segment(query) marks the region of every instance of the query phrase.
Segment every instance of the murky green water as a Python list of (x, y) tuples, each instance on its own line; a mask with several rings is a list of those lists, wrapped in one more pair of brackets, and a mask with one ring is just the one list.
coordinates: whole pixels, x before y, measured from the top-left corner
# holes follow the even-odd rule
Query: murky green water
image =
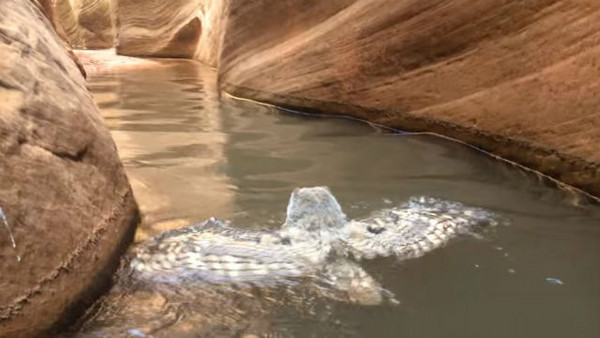
[[(389, 259), (364, 262), (365, 268), (400, 299), (401, 305), (364, 306), (321, 300), (321, 305), (305, 310), (302, 299), (273, 301), (271, 306), (255, 306), (223, 293), (219, 297), (141, 290), (128, 286), (117, 287), (79, 329), (79, 335), (106, 336), (149, 333), (161, 337), (260, 335), (304, 337), (354, 336), (359, 337), (600, 337), (600, 209), (576, 194), (558, 190), (537, 177), (490, 158), (464, 146), (428, 136), (405, 136), (387, 133), (361, 123), (343, 119), (311, 118), (279, 112), (266, 107), (222, 97), (215, 90), (215, 73), (191, 62), (167, 61), (157, 67), (89, 77), (90, 86), (115, 139), (145, 219), (137, 235), (138, 242), (164, 230), (195, 223), (211, 216), (233, 220), (237, 227), (276, 228), (283, 222), (288, 196), (296, 186), (329, 185), (350, 218), (366, 215), (371, 211), (399, 203), (413, 195), (431, 195), (493, 210), (511, 220), (511, 225), (496, 229), (483, 240), (461, 239), (422, 258), (399, 263)], [(227, 312), (238, 305), (241, 311), (234, 316)], [(221, 310), (224, 314), (213, 323), (208, 314), (218, 317)]]

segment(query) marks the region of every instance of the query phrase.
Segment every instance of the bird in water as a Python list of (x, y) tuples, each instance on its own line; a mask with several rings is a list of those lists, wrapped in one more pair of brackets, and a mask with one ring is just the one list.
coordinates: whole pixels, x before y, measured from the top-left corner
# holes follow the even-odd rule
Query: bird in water
[(380, 304), (384, 299), (393, 300), (393, 295), (383, 287), (359, 265), (362, 260), (378, 257), (394, 256), (401, 260), (419, 257), (446, 244), (454, 238), (460, 235), (477, 233), (480, 229), (497, 224), (495, 214), (484, 210), (430, 197), (415, 197), (397, 207), (380, 210), (363, 219), (349, 220), (335, 197), (327, 187), (296, 188), (292, 193), (287, 208), (286, 220), (280, 229), (273, 231), (261, 231), (238, 229), (223, 221), (213, 218), (192, 226), (168, 231), (151, 239), (136, 251), (130, 266), (134, 277), (144, 281), (175, 284), (198, 282), (221, 285), (226, 284), (263, 286), (285, 284), (293, 284), (299, 277), (316, 280), (318, 285), (326, 285), (331, 295), (345, 294), (345, 300), (365, 305)]

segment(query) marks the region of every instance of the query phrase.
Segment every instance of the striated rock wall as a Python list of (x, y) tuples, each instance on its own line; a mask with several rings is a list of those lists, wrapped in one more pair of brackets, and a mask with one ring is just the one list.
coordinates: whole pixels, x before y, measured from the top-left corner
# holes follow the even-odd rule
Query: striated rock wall
[(85, 46), (80, 26), (79, 27), (78, 16), (76, 10), (76, 4), (71, 0), (55, 0), (52, 5), (54, 20), (62, 26), (68, 41), (73, 48), (84, 48)]
[(4, 211), (16, 242), (16, 249), (12, 245), (7, 229), (0, 221), (0, 337), (38, 336), (47, 334), (64, 322), (75, 318), (108, 284), (122, 251), (132, 238), (137, 218), (137, 207), (113, 142), (86, 87), (85, 80), (48, 21), (33, 1), (0, 0), (0, 125), (0, 206)]
[(77, 3), (78, 23), (81, 28), (81, 33), (83, 38), (84, 44), (83, 48), (90, 49), (112, 48), (115, 43), (115, 36), (116, 32), (115, 21), (115, 6), (112, 0), (70, 0), (74, 3)]
[(223, 41), (224, 33), (224, 28), (228, 12), (229, 4), (230, 0), (203, 0), (200, 5), (201, 21), (203, 24), (199, 43), (195, 53), (194, 58), (209, 66), (216, 67), (218, 66), (219, 55)]
[(80, 49), (101, 49), (114, 47), (115, 42), (116, 28), (115, 22), (116, 0), (53, 0), (53, 6), (56, 19), (63, 27), (71, 45), (75, 48)]
[(220, 78), (224, 89), (234, 94), (280, 105), (351, 115), (401, 129), (432, 131), (463, 140), (538, 170), (600, 196), (600, 46), (600, 1), (541, 0), (537, 1), (455, 0), (338, 0), (334, 1), (294, 0), (275, 1), (232, 2), (220, 59)]
[(54, 3), (50, 0), (31, 0), (36, 2), (38, 6), (44, 15), (51, 23), (54, 30), (59, 37), (62, 41), (63, 46), (69, 54), (71, 58), (76, 64), (80, 71), (83, 76), (86, 77), (86, 72), (74, 53), (72, 47), (70, 40), (62, 23), (58, 20), (58, 16), (55, 10)]
[(212, 66), (216, 66), (221, 42), (223, 21), (225, 17), (228, 0), (209, 1), (205, 0), (175, 0), (171, 1), (153, 0), (119, 0), (117, 12), (118, 18), (118, 30), (117, 53), (122, 55), (185, 58), (194, 58)]

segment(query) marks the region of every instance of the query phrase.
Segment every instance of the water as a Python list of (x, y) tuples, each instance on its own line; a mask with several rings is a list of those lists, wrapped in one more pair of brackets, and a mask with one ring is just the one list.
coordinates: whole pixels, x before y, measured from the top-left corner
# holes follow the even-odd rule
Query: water
[[(135, 239), (137, 243), (168, 229), (191, 224), (212, 216), (232, 220), (237, 227), (276, 228), (283, 222), (289, 193), (297, 186), (329, 185), (350, 218), (399, 203), (414, 195), (435, 196), (493, 210), (510, 220), (510, 225), (497, 228), (482, 240), (465, 238), (421, 258), (399, 263), (389, 259), (365, 262), (363, 266), (401, 301), (401, 305), (363, 306), (320, 300), (314, 304), (300, 292), (296, 300), (266, 293), (245, 298), (222, 292), (218, 295), (178, 294), (118, 285), (86, 318), (86, 322), (78, 328), (80, 335), (106, 335), (151, 333), (155, 336), (244, 336), (262, 335), (307, 337), (353, 336), (391, 337), (600, 337), (600, 208), (576, 193), (557, 189), (547, 181), (464, 146), (430, 136), (408, 136), (389, 133), (359, 122), (342, 119), (312, 118), (280, 112), (268, 107), (218, 96), (214, 72), (190, 61), (165, 61), (151, 68), (91, 76), (88, 83), (116, 142), (144, 217)], [(250, 298), (271, 298), (269, 306), (246, 304)], [(240, 313), (227, 313), (236, 305), (243, 309)]]

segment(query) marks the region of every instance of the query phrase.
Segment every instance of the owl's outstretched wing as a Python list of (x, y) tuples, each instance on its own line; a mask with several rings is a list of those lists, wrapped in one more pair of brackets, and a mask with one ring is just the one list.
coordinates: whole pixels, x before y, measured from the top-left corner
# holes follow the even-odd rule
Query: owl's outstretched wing
[(415, 197), (398, 207), (386, 209), (377, 212), (364, 219), (350, 222), (343, 235), (346, 249), (356, 258), (373, 258), (379, 256), (390, 256), (394, 255), (401, 259), (415, 258), (444, 245), (454, 238), (462, 234), (476, 234), (479, 230), (498, 224), (498, 219), (495, 214), (480, 208), (466, 206), (460, 203), (448, 201), (430, 197)]
[(248, 231), (232, 228), (225, 222), (214, 219), (210, 219), (200, 224), (180, 229), (172, 230), (155, 237), (137, 249), (130, 264), (134, 277), (143, 280), (175, 284), (187, 281), (201, 281), (213, 284), (243, 284), (262, 285), (284, 283), (291, 278), (310, 276), (325, 259), (328, 252), (312, 240), (291, 245), (285, 239), (276, 233), (259, 231)]

